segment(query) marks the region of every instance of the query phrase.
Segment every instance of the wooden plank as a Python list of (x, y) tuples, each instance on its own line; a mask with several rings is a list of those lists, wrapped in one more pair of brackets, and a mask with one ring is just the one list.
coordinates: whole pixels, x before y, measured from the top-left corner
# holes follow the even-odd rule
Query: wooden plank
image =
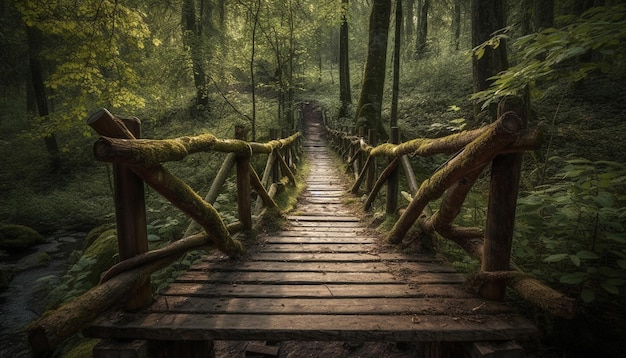
[(480, 315), (466, 317), (419, 315), (273, 315), (168, 314), (164, 313), (138, 314), (112, 312), (99, 319), (83, 331), (86, 336), (122, 339), (128, 337), (153, 340), (264, 340), (279, 341), (283, 340), (350, 341), (426, 341), (464, 342), (494, 340), (524, 340), (537, 336), (537, 329), (526, 320), (514, 315), (484, 316)]
[(204, 262), (193, 266), (192, 270), (221, 272), (230, 271), (248, 271), (271, 272), (294, 272), (298, 271), (305, 272), (384, 272), (395, 271), (406, 274), (408, 273), (429, 272), (455, 272), (454, 268), (440, 264), (411, 262), (409, 263), (384, 263), (379, 261), (369, 262), (300, 262), (279, 261), (277, 262), (258, 261), (248, 261), (240, 263)]
[[(330, 272), (241, 272), (236, 271), (232, 272), (227, 271), (223, 272), (190, 271), (176, 278), (176, 282), (193, 282), (198, 283), (203, 282), (241, 284), (243, 283), (254, 284), (317, 284), (321, 283), (348, 284), (352, 283), (363, 284), (386, 284), (399, 282), (399, 279), (391, 273), (345, 272), (338, 273)], [(427, 272), (413, 277), (408, 277), (406, 281), (410, 283), (464, 283), (465, 279), (464, 275), (456, 273), (437, 273)]]
[(286, 218), (291, 221), (304, 222), (311, 222), (309, 221), (318, 222), (324, 222), (328, 223), (341, 222), (355, 223), (359, 223), (359, 219), (354, 216), (322, 216), (324, 217), (317, 216), (295, 215), (290, 215)]
[(438, 259), (424, 255), (415, 255), (413, 256), (401, 253), (315, 253), (301, 252), (297, 253), (275, 252), (259, 252), (254, 254), (253, 260), (258, 261), (293, 261), (300, 262), (309, 261), (313, 262), (320, 261), (340, 261), (359, 262), (382, 261), (413, 262), (441, 262)]
[(503, 303), (476, 298), (468, 299), (442, 298), (421, 298), (418, 305), (413, 298), (338, 298), (330, 297), (322, 299), (314, 298), (221, 298), (166, 296), (159, 299), (149, 308), (149, 312), (162, 312), (200, 314), (261, 314), (282, 315), (286, 314), (303, 315), (344, 315), (348, 314), (361, 315), (399, 315), (416, 314), (464, 316), (490, 315), (501, 314), (510, 312), (510, 307)]
[(191, 283), (184, 283), (174, 282), (161, 293), (164, 295), (173, 296), (177, 295), (181, 296), (224, 297), (260, 297), (295, 298), (318, 297), (333, 297), (337, 298), (352, 297), (398, 297), (409, 298), (432, 297), (468, 298), (477, 296), (458, 285), (442, 284), (416, 284), (408, 285), (403, 283), (383, 284), (321, 284), (299, 285), (282, 284), (277, 285), (239, 284)]
[(265, 244), (261, 245), (259, 252), (302, 252), (325, 253), (340, 253), (351, 252), (355, 253), (357, 252), (366, 253), (377, 248), (377, 245), (364, 243), (365, 244)]
[(372, 244), (376, 242), (374, 238), (360, 237), (355, 235), (345, 236), (337, 236), (331, 234), (327, 236), (294, 236), (272, 237), (267, 237), (262, 239), (261, 243), (266, 244)]
[(317, 220), (303, 221), (292, 220), (288, 223), (293, 227), (295, 226), (304, 227), (313, 227), (317, 226), (322, 227), (346, 227), (363, 229), (363, 225), (357, 221), (341, 222), (342, 221), (332, 222), (325, 222)]

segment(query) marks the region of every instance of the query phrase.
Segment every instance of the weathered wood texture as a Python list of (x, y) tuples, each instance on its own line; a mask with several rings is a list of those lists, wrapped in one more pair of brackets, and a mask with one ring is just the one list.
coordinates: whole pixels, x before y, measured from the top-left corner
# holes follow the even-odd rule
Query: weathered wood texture
[(250, 249), (248, 257), (236, 260), (217, 254), (210, 256), (181, 276), (162, 293), (148, 310), (137, 313), (108, 312), (84, 331), (88, 336), (123, 339), (172, 340), (286, 340), (431, 341), (464, 342), (495, 340), (526, 339), (536, 334), (536, 329), (526, 319), (514, 314), (505, 303), (484, 301), (464, 288), (464, 277), (432, 256), (400, 254), (368, 232), (365, 226), (342, 204), (343, 178), (328, 168), (335, 167), (319, 132), (311, 130), (320, 123), (310, 123), (304, 147), (311, 167), (307, 189), (293, 215), (288, 216), (289, 230), (260, 238), (257, 246)]

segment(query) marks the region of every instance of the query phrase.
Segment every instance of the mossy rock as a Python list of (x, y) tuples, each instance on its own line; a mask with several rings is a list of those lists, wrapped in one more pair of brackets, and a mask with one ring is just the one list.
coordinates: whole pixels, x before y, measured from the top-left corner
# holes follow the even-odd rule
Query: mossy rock
[(34, 230), (28, 227), (20, 225), (10, 224), (8, 225), (0, 225), (0, 248), (9, 251), (17, 251), (24, 250), (36, 244), (44, 242), (44, 237)]
[(100, 237), (103, 232), (116, 228), (116, 224), (114, 223), (107, 223), (109, 224), (104, 224), (96, 227), (94, 228), (88, 233), (83, 242), (83, 247), (86, 248), (90, 246), (94, 241)]
[(100, 341), (100, 339), (94, 338), (80, 338), (77, 336), (72, 339), (66, 343), (60, 355), (61, 358), (77, 358), (92, 357), (94, 348)]
[(86, 269), (89, 270), (88, 281), (95, 285), (99, 282), (101, 274), (107, 270), (118, 261), (118, 255), (117, 234), (115, 229), (110, 229), (101, 233), (93, 243), (84, 250), (83, 256), (94, 258), (97, 260)]

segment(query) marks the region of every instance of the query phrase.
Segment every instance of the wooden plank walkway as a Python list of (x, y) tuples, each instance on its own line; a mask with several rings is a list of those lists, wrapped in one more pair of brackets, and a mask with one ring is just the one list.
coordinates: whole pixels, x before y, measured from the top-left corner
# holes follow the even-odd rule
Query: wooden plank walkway
[(431, 256), (401, 254), (380, 243), (342, 203), (345, 190), (342, 179), (320, 134), (320, 122), (310, 122), (306, 134), (305, 151), (311, 166), (306, 193), (301, 197), (297, 209), (288, 217), (289, 229), (261, 238), (259, 244), (251, 249), (251, 256), (242, 261), (232, 261), (218, 254), (209, 257), (178, 278), (145, 312), (133, 313), (112, 312), (102, 317), (84, 332), (90, 336), (106, 338), (161, 340), (258, 340), (281, 341), (290, 340), (462, 342), (496, 340), (526, 339), (536, 334), (536, 328), (523, 318), (517, 315), (504, 303), (484, 301), (465, 289), (463, 276)]

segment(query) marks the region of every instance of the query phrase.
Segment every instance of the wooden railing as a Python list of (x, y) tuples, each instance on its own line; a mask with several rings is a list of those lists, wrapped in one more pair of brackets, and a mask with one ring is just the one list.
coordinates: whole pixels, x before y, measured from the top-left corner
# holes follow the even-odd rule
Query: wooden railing
[[(252, 230), (254, 216), (261, 217), (269, 210), (279, 209), (273, 198), (280, 185), (287, 183), (295, 184), (294, 170), (302, 154), (302, 137), (300, 132), (288, 133), (284, 130), (272, 130), (267, 143), (246, 142), (243, 129), (236, 128), (235, 139), (220, 139), (211, 134), (162, 140), (141, 139), (140, 121), (136, 118), (118, 118), (104, 108), (88, 118), (88, 123), (101, 137), (94, 145), (94, 154), (97, 160), (113, 163), (115, 208), (120, 262), (103, 274), (100, 284), (69, 303), (39, 319), (29, 329), (29, 338), (32, 347), (42, 351), (51, 349), (70, 337), (113, 305), (123, 301), (127, 310), (137, 310), (149, 305), (152, 299), (150, 274), (170, 264), (186, 252), (213, 246), (232, 257), (243, 254), (245, 249), (241, 242), (232, 236), (235, 232)], [(190, 225), (183, 238), (159, 249), (148, 251), (144, 182), (192, 219), (195, 224)], [(199, 152), (223, 152), (228, 153), (207, 195), (204, 199), (183, 181), (168, 171), (161, 163), (181, 160), (191, 154)], [(236, 167), (238, 221), (227, 226), (213, 204), (233, 167)], [(265, 170), (260, 178), (249, 162), (254, 155), (267, 155)], [(257, 201), (252, 202), (251, 189), (257, 193)]]
[[(475, 279), (481, 296), (487, 299), (503, 300), (507, 284), (529, 301), (559, 316), (572, 317), (574, 309), (574, 300), (550, 288), (529, 276), (513, 268), (510, 262), (517, 196), (523, 151), (538, 148), (542, 142), (539, 128), (528, 129), (525, 108), (521, 101), (510, 100), (500, 104), (496, 121), (484, 127), (435, 139), (419, 138), (400, 143), (398, 128), (392, 128), (389, 142), (376, 146), (376, 134), (370, 130), (366, 139), (363, 132), (356, 134), (353, 128), (336, 128), (325, 120), (332, 145), (346, 164), (346, 171), (354, 173), (354, 182), (349, 192), (360, 195), (364, 182), (367, 195), (362, 208), (368, 211), (382, 188), (386, 183), (386, 212), (391, 215), (398, 214), (397, 220), (387, 235), (387, 242), (399, 244), (412, 226), (416, 225), (421, 232), (431, 235), (436, 233), (456, 243), (470, 255), (481, 261), (481, 271)], [(479, 176), (489, 165), (491, 176), (485, 228), (471, 227), (460, 227), (453, 224), (469, 191)], [(419, 186), (409, 157), (428, 157), (437, 154), (447, 154), (452, 156)], [(399, 179), (400, 167), (405, 175), (406, 188), (401, 195), (409, 201), (407, 206), (398, 211)], [(442, 197), (438, 210), (433, 213), (428, 212), (427, 204)], [(377, 173), (376, 159), (385, 160), (384, 169)]]

